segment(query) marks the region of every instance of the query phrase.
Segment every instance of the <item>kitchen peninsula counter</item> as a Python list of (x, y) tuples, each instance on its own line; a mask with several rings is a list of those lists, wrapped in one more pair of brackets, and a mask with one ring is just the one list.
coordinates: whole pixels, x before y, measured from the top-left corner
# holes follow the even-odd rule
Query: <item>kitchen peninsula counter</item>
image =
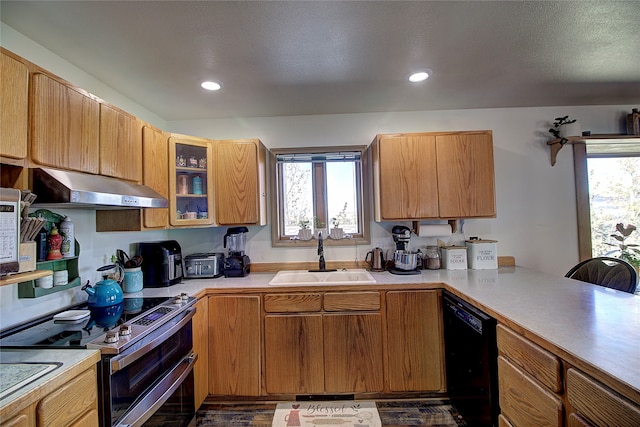
[(139, 293), (125, 294), (126, 297), (145, 296), (173, 296), (182, 292), (197, 296), (227, 292), (247, 292), (317, 290), (360, 290), (373, 287), (392, 289), (405, 287), (431, 289), (443, 288), (461, 297), (494, 317), (502, 323), (605, 384), (621, 392), (640, 406), (640, 296), (618, 291), (520, 267), (509, 267), (492, 270), (424, 270), (420, 275), (394, 275), (387, 272), (371, 272), (377, 283), (373, 285), (318, 286), (314, 287), (291, 286), (277, 287), (268, 285), (275, 273), (253, 273), (243, 278), (191, 279), (170, 287), (162, 288), (146, 288)]

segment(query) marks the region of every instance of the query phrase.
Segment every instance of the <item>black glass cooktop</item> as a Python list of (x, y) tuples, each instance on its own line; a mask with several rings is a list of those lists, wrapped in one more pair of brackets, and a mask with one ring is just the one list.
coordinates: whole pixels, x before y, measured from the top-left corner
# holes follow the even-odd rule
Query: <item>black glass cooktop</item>
[[(110, 329), (114, 328), (135, 318), (168, 300), (168, 297), (125, 298), (122, 303), (104, 308), (94, 308), (90, 310), (91, 314), (87, 317), (77, 320), (57, 320), (53, 318), (54, 314), (0, 332), (0, 348), (84, 348), (86, 344)], [(79, 305), (69, 309), (78, 310), (88, 310), (87, 305)]]

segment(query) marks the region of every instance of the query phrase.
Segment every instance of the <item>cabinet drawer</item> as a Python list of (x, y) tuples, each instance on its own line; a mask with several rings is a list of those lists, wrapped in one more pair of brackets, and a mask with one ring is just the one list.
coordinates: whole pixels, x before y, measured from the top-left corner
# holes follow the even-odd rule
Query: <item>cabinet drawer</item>
[(57, 390), (41, 400), (37, 407), (37, 414), (38, 426), (54, 427), (55, 426), (68, 426), (81, 415), (91, 409), (95, 409), (97, 404), (97, 377), (94, 369), (90, 369), (82, 373)]
[(380, 292), (341, 292), (339, 293), (325, 293), (324, 298), (324, 307), (325, 311), (363, 311), (380, 310)]
[(558, 392), (562, 391), (561, 368), (559, 359), (551, 353), (545, 350), (534, 343), (515, 333), (501, 324), (497, 325), (497, 339), (499, 354), (505, 356), (514, 364), (528, 373), (552, 391)]
[(568, 400), (581, 417), (596, 425), (623, 427), (635, 427), (640, 425), (640, 407), (579, 371), (571, 367), (567, 372), (567, 390)]
[(266, 294), (264, 297), (264, 303), (265, 311), (269, 313), (278, 312), (317, 312), (321, 310), (322, 306), (322, 296), (318, 293), (294, 293), (290, 294)]
[(502, 413), (516, 426), (538, 426), (561, 427), (563, 423), (563, 406), (560, 398), (543, 387), (526, 373), (509, 362), (502, 356), (498, 356), (499, 397), (500, 407)]

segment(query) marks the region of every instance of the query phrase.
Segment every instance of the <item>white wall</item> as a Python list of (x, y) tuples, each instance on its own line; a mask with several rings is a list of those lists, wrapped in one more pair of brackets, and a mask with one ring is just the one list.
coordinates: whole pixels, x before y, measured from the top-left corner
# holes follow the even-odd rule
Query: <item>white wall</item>
[[(560, 152), (555, 167), (550, 167), (547, 131), (555, 117), (568, 114), (580, 120), (584, 129), (597, 133), (620, 133), (624, 131), (623, 119), (633, 106), (561, 107), (494, 109), (304, 116), (181, 121), (167, 122), (6, 26), (1, 24), (1, 45), (79, 86), (165, 130), (214, 139), (258, 137), (269, 148), (336, 145), (368, 145), (377, 133), (466, 130), (493, 130), (496, 183), (497, 219), (466, 220), (465, 235), (498, 240), (498, 254), (515, 256), (517, 264), (561, 276), (578, 261), (574, 182), (571, 148), (567, 147)], [(136, 233), (95, 233), (95, 212), (82, 210), (57, 210), (71, 217), (76, 225), (76, 237), (81, 247), (80, 266), (82, 279), (94, 281), (100, 278), (95, 271), (119, 247), (132, 254), (133, 243), (171, 238), (180, 242), (184, 254), (206, 251), (221, 251), (224, 228), (173, 230)], [(84, 293), (79, 288), (35, 299), (17, 299), (17, 285), (0, 287), (0, 329), (85, 299)], [(271, 247), (269, 227), (250, 227), (247, 251), (253, 262), (284, 262), (317, 260), (315, 248), (292, 249)], [(371, 223), (372, 243), (369, 247), (325, 247), (326, 260), (363, 260), (367, 251), (376, 246), (391, 247), (390, 229), (395, 223)], [(415, 237), (410, 245), (423, 247), (433, 241)]]

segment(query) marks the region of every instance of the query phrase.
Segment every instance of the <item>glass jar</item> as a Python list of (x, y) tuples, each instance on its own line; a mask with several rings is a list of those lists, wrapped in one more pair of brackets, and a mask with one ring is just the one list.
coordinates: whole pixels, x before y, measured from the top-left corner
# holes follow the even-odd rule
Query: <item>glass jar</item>
[(427, 246), (425, 254), (426, 260), (425, 264), (427, 269), (436, 270), (441, 268), (441, 257), (439, 248), (436, 246)]

